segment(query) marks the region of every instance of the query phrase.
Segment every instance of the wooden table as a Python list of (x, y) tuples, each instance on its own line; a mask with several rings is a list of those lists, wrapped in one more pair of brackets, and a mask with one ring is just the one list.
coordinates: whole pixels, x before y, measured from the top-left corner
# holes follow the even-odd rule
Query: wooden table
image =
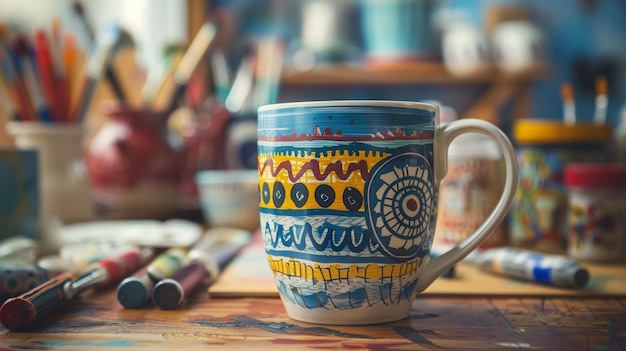
[(152, 306), (137, 310), (125, 310), (116, 301), (114, 289), (86, 294), (40, 320), (26, 332), (10, 332), (0, 327), (0, 350), (139, 350), (143, 349), (200, 350), (221, 349), (252, 350), (324, 350), (335, 349), (358, 350), (408, 350), (423, 349), (478, 350), (526, 349), (533, 350), (626, 350), (626, 296), (584, 298), (579, 296), (565, 297), (493, 297), (461, 296), (445, 297), (422, 295), (416, 299), (410, 316), (403, 321), (371, 326), (330, 326), (301, 323), (288, 318), (279, 298), (210, 298), (204, 290), (197, 291), (179, 310), (161, 311)]

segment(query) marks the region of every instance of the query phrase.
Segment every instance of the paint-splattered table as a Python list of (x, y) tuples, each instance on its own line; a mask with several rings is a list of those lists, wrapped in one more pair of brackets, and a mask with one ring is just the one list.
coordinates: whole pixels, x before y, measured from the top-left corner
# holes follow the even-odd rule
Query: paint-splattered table
[(162, 311), (150, 306), (139, 310), (124, 310), (116, 301), (114, 291), (106, 291), (83, 296), (40, 320), (26, 332), (10, 332), (0, 327), (0, 350), (137, 350), (141, 349), (204, 350), (218, 349), (289, 350), (367, 349), (386, 350), (442, 349), (457, 350), (535, 349), (542, 350), (626, 350), (626, 297), (583, 298), (579, 297), (461, 297), (442, 297), (423, 295), (417, 298), (409, 318), (397, 322), (372, 326), (324, 326), (301, 323), (288, 318), (279, 299), (275, 298), (211, 299), (201, 291), (192, 296), (181, 309), (170, 311)]

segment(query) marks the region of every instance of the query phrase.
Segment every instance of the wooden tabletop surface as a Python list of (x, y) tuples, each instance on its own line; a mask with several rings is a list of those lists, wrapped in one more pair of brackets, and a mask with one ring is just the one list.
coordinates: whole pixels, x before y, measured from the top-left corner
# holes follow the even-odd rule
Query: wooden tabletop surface
[(89, 292), (39, 320), (26, 331), (13, 332), (0, 328), (0, 350), (139, 350), (143, 349), (202, 350), (216, 349), (257, 350), (324, 350), (335, 349), (358, 350), (413, 350), (417, 349), (484, 350), (522, 349), (537, 350), (626, 350), (626, 296), (584, 298), (579, 296), (565, 297), (485, 297), (469, 296), (443, 297), (423, 295), (418, 297), (408, 318), (397, 322), (368, 326), (331, 326), (302, 323), (288, 318), (279, 298), (210, 298), (204, 290), (197, 291), (177, 310), (163, 311), (151, 306), (136, 310), (125, 310), (117, 302), (114, 289), (106, 291)]

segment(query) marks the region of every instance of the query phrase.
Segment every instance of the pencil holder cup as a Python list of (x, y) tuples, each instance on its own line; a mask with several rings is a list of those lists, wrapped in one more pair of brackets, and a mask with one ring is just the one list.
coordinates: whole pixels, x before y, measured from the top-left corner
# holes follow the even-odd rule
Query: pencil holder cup
[(164, 113), (141, 109), (131, 109), (120, 106), (115, 106), (106, 111), (108, 119), (96, 134), (87, 147), (85, 158), (89, 176), (93, 185), (94, 199), (103, 217), (114, 218), (163, 218), (172, 215), (178, 208), (178, 204), (185, 149), (174, 147), (167, 138), (166, 122), (168, 115)]
[[(280, 295), (289, 317), (301, 321), (325, 324), (374, 324), (402, 319), (408, 315), (416, 293), (423, 291), (439, 276), (485, 241), (505, 216), (517, 186), (517, 167), (514, 150), (506, 136), (492, 124), (481, 120), (463, 119), (439, 126), (439, 108), (431, 104), (395, 101), (319, 101), (270, 105), (259, 107), (258, 147), (259, 201), (261, 229), (268, 260)], [(435, 229), (438, 187), (446, 172), (448, 146), (455, 137), (467, 132), (478, 132), (493, 138), (503, 154), (506, 176), (499, 202), (474, 233), (449, 251), (433, 259), (429, 255)]]
[(35, 122), (8, 122), (7, 131), (13, 136), (16, 146), (21, 149), (32, 149), (37, 150), (38, 155), (40, 199), (40, 230), (43, 252), (53, 252), (57, 249), (53, 231), (54, 222), (69, 223), (89, 220), (93, 218), (93, 205), (90, 182), (84, 167), (83, 131), (81, 126), (64, 124), (47, 124)]

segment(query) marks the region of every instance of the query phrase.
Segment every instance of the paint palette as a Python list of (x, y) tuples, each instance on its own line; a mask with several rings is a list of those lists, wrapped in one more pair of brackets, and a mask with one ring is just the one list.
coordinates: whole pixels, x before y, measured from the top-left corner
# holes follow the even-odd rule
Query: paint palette
[(202, 226), (194, 222), (178, 219), (164, 221), (148, 220), (121, 220), (99, 221), (66, 225), (59, 229), (58, 236), (61, 245), (67, 245), (94, 242), (112, 242), (119, 245), (134, 245), (148, 247), (188, 247), (194, 244), (202, 234), (203, 230)]

